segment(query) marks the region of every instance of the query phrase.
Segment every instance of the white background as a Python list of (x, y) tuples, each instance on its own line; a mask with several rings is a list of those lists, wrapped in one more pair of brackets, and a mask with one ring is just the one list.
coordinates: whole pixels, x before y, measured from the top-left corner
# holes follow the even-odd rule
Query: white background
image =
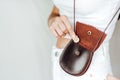
[[(52, 0), (0, 0), (0, 80), (52, 80), (51, 63), (50, 58), (51, 48), (54, 43), (55, 43), (55, 39), (53, 35), (51, 34), (47, 25), (47, 19), (49, 15), (53, 5), (52, 2)], [(111, 52), (111, 60), (113, 68), (114, 73), (116, 76), (120, 76), (120, 57), (119, 59), (120, 55), (120, 26), (118, 26), (117, 26), (113, 36), (111, 40), (110, 50)], [(120, 21), (119, 24), (120, 25)]]

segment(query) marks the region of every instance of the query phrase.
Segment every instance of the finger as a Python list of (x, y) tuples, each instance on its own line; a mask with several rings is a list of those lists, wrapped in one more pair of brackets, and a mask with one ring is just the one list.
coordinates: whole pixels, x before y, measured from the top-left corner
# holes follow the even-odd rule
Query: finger
[(58, 18), (56, 18), (56, 22), (59, 26), (59, 28), (60, 28), (62, 32), (66, 34), (68, 32), (66, 27), (65, 26), (65, 25), (61, 19), (60, 17)]
[(62, 16), (61, 18), (67, 29), (71, 38), (74, 40), (74, 39), (76, 35), (73, 28), (70, 23), (66, 16)]
[(54, 27), (57, 33), (61, 36), (63, 35), (63, 33), (58, 24), (56, 27)]
[(59, 24), (58, 24), (62, 32), (66, 34), (67, 33), (68, 33), (67, 29), (62, 21), (59, 21)]
[(50, 29), (53, 34), (56, 38), (59, 38), (59, 35), (56, 31), (53, 26), (50, 26)]
[(60, 38), (60, 37), (56, 30), (53, 30), (53, 33), (56, 38)]
[(61, 37), (56, 30), (53, 31), (55, 31), (57, 35), (56, 38), (60, 38)]
[(66, 30), (64, 29), (63, 29), (62, 25), (59, 25), (59, 29), (61, 30), (62, 34), (60, 34), (61, 37), (65, 37), (68, 31), (67, 32), (67, 28)]

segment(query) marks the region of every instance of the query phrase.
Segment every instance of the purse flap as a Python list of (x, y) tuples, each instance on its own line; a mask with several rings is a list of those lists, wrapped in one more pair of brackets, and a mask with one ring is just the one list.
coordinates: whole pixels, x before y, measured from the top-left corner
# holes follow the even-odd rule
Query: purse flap
[(94, 52), (101, 44), (104, 40), (106, 36), (107, 35), (103, 32), (90, 25), (84, 24), (85, 23), (76, 22), (76, 33), (80, 39), (79, 43), (78, 44), (83, 46), (83, 47), (88, 49), (89, 50)]

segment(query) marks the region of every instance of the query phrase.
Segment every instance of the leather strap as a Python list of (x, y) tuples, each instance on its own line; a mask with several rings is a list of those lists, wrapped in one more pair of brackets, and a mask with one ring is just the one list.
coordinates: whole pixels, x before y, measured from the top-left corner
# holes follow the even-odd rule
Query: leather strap
[[(106, 31), (115, 17), (119, 11), (120, 9), (120, 7), (119, 7), (111, 19), (107, 26), (104, 30), (104, 33)], [(74, 18), (74, 32), (75, 30), (75, 25), (76, 27), (75, 22), (76, 22), (75, 19), (76, 15), (75, 14), (76, 10), (75, 12), (75, 0), (74, 1), (74, 8), (73, 6), (74, 10), (73, 14)]]
[[(111, 19), (104, 30), (102, 31), (104, 32), (100, 37), (97, 44), (96, 45), (93, 51), (96, 49), (99, 44), (101, 40), (104, 35), (105, 31), (106, 32), (110, 25), (113, 20), (119, 11), (120, 9), (120, 5), (119, 7), (112, 17)], [(75, 0), (74, 1), (74, 8), (73, 6), (74, 12), (73, 11), (74, 21), (74, 31), (76, 31), (76, 25), (75, 16), (76, 18), (75, 14), (76, 10), (75, 12)]]
[(120, 6), (115, 13), (110, 21), (104, 31), (105, 32), (108, 28), (115, 17), (119, 11), (120, 10)]
[(73, 9), (74, 7), (73, 11), (74, 9), (73, 13), (74, 21), (73, 20), (74, 24), (74, 31), (76, 31), (76, 26), (75, 28), (76, 24), (75, 21), (76, 23), (75, 19), (76, 15), (75, 17), (75, 11), (76, 13), (75, 8), (75, 0), (74, 1), (74, 5)]

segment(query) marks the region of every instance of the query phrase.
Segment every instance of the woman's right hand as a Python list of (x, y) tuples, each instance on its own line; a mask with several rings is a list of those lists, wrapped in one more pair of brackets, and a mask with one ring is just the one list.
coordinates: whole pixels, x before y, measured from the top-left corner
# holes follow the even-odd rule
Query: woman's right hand
[(79, 40), (79, 39), (76, 35), (74, 31), (74, 29), (71, 24), (67, 17), (67, 16), (62, 15), (64, 16), (60, 16), (59, 11), (59, 9), (55, 6), (54, 6), (52, 11), (48, 19), (48, 24), (50, 29), (54, 35), (55, 37), (59, 38), (63, 37), (67, 34), (71, 35), (69, 36), (75, 41), (73, 42), (78, 42)]
[(75, 33), (74, 30), (74, 29), (70, 23), (67, 17), (65, 16), (58, 16), (53, 18), (52, 17), (51, 24), (50, 23), (49, 27), (51, 31), (54, 35), (54, 36), (58, 38), (63, 37), (67, 34), (69, 34), (71, 38), (75, 41), (77, 37), (78, 38)]

